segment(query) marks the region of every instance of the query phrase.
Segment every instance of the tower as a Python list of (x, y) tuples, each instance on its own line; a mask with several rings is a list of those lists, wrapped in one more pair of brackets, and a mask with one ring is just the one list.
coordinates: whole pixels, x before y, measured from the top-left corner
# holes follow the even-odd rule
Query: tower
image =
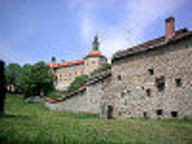
[(98, 35), (96, 35), (95, 34), (94, 39), (92, 43), (92, 49), (90, 53), (89, 51), (89, 54), (83, 59), (85, 59), (84, 68), (84, 74), (89, 74), (100, 67), (102, 64), (107, 63), (107, 58), (103, 55), (99, 49), (99, 43), (100, 45)]
[(98, 50), (99, 48), (99, 46), (98, 35), (95, 35), (94, 37), (94, 41), (92, 43), (92, 49), (94, 50)]

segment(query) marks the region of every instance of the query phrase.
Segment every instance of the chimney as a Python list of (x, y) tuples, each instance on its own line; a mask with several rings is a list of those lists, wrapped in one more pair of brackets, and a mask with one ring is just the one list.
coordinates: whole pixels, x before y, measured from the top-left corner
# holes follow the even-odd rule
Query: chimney
[(175, 34), (175, 18), (174, 17), (170, 17), (165, 20), (166, 32), (166, 39), (168, 39), (172, 38)]

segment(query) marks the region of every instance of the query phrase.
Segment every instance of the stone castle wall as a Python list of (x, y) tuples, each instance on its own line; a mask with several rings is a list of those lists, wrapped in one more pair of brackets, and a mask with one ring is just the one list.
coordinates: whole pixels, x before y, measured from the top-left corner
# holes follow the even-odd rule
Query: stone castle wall
[(88, 112), (98, 114), (100, 111), (100, 107), (101, 97), (103, 94), (103, 92), (101, 88), (102, 84), (101, 82), (89, 86), (86, 91), (81, 92), (63, 101), (54, 103), (46, 102), (45, 106), (51, 110), (61, 110), (77, 112)]
[(88, 75), (89, 74), (100, 67), (101, 65), (107, 63), (107, 62), (106, 58), (100, 57), (90, 57), (86, 58), (84, 65), (84, 74)]
[(192, 117), (192, 38), (190, 38), (173, 44), (167, 45), (161, 48), (157, 48), (157, 49), (126, 58), (115, 62), (112, 67), (112, 79), (108, 82), (108, 86), (104, 88), (104, 94), (102, 103), (103, 103), (104, 110), (100, 117), (108, 117), (111, 115), (116, 118), (143, 117), (159, 118), (184, 117)]
[(87, 75), (89, 74), (100, 67), (102, 65), (106, 63), (107, 63), (107, 59), (102, 57), (89, 57), (85, 59), (83, 63), (73, 65), (62, 67), (60, 67), (54, 70), (54, 75), (56, 76), (55, 85), (56, 89), (59, 90), (66, 90), (69, 85), (74, 81), (76, 77), (83, 75)]
[(57, 90), (62, 89), (60, 90), (64, 89), (68, 89), (67, 88), (70, 84), (71, 83), (75, 80), (76, 77), (84, 74), (84, 65), (82, 62), (81, 64), (68, 66), (66, 67), (62, 67), (55, 70), (54, 73), (56, 77), (55, 85), (56, 89), (59, 89)]

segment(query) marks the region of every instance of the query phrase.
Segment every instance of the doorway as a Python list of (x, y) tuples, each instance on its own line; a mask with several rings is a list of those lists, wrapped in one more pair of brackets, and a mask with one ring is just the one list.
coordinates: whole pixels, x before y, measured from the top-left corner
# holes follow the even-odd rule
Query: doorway
[(107, 108), (107, 117), (108, 119), (112, 119), (113, 117), (113, 106), (112, 105), (108, 105)]

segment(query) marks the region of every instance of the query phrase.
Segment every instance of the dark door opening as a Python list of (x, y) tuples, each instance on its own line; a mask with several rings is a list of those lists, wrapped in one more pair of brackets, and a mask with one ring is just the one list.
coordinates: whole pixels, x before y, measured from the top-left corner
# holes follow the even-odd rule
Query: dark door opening
[(108, 119), (112, 119), (113, 117), (112, 113), (113, 115), (113, 106), (109, 105), (107, 107), (107, 117)]

